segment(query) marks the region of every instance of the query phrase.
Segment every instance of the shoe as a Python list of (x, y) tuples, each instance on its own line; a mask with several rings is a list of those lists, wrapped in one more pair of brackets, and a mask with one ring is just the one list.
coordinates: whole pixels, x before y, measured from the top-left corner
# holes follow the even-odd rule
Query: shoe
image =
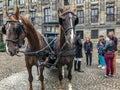
[(100, 65), (98, 65), (98, 68), (103, 67)]
[(78, 69), (74, 69), (74, 71), (78, 71)]
[(107, 67), (103, 66), (102, 65), (101, 69), (105, 69)]
[(103, 77), (107, 78), (110, 76), (106, 75)]
[(115, 77), (115, 75), (108, 75), (111, 77)]
[(85, 72), (82, 70), (78, 70), (78, 72)]

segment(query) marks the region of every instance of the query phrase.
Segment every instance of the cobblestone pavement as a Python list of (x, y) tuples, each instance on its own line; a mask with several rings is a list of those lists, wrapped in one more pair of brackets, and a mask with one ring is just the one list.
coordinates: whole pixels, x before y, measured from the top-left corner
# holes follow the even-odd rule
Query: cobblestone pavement
[[(73, 70), (73, 78), (72, 80), (73, 90), (120, 90), (120, 65), (118, 62), (117, 67), (117, 72), (118, 72), (116, 76), (112, 78), (104, 78), (105, 72), (106, 71), (98, 68), (97, 67), (97, 53), (95, 52), (93, 52), (93, 62), (92, 66), (86, 66), (85, 63), (85, 58), (83, 58), (82, 64), (82, 68), (84, 71), (84, 73), (74, 72)], [(0, 90), (28, 90), (28, 74), (25, 67), (25, 63), (23, 59), (25, 57), (10, 57), (4, 53), (0, 53), (0, 60), (3, 58), (4, 61), (0, 61), (0, 86)], [(44, 71), (45, 77), (45, 90), (59, 90), (57, 89), (58, 83), (58, 79), (57, 74), (58, 74), (57, 70), (45, 69), (45, 73)], [(33, 66), (33, 73), (34, 77), (33, 86), (34, 90), (40, 90), (40, 81), (35, 80), (36, 70), (35, 66), (34, 68)], [(64, 90), (68, 90), (67, 81), (66, 77), (63, 81)]]

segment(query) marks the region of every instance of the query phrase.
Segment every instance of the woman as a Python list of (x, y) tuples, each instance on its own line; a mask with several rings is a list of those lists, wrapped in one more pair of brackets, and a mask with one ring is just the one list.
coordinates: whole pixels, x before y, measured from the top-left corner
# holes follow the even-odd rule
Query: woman
[[(92, 58), (93, 46), (92, 42), (91, 42), (89, 37), (86, 37), (86, 40), (84, 44), (84, 49), (86, 56), (86, 65), (90, 64), (89, 65), (90, 67), (92, 64)], [(89, 60), (89, 64), (88, 62)]]
[(114, 71), (113, 61), (114, 57), (114, 49), (115, 45), (113, 39), (112, 41), (112, 36), (110, 35), (109, 34), (106, 38), (106, 43), (104, 48), (103, 48), (105, 60), (106, 62), (106, 75), (105, 76), (106, 78), (110, 76), (113, 77)]
[(98, 50), (98, 54), (100, 62), (99, 66), (97, 67), (102, 67), (100, 68), (105, 69), (106, 65), (103, 53), (102, 53), (104, 46), (104, 42), (102, 41), (99, 42)]
[(75, 43), (75, 57), (74, 66), (74, 70), (79, 72), (83, 72), (85, 71), (81, 70), (81, 66), (82, 54), (82, 44), (81, 39), (79, 34), (76, 38)]
[[(102, 41), (104, 45), (105, 44), (105, 40), (103, 35), (100, 35), (99, 38), (97, 45), (97, 49), (100, 49), (98, 47), (100, 46), (100, 42)], [(99, 54), (98, 55), (98, 67), (100, 67), (100, 63)]]

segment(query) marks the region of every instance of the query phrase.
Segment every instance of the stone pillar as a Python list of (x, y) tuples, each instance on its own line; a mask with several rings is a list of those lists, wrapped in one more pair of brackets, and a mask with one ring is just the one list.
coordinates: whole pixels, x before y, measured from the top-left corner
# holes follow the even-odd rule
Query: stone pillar
[(90, 0), (85, 0), (84, 4), (85, 2), (85, 10), (84, 14), (85, 12), (84, 17), (85, 17), (84, 20), (85, 25), (89, 25), (91, 21), (90, 19), (91, 15), (90, 10), (90, 5), (91, 5), (89, 1)]
[(99, 22), (100, 20), (100, 24), (105, 24), (106, 20), (106, 7), (105, 0), (100, 0), (100, 15), (99, 13), (100, 17), (99, 20), (100, 18)]
[(116, 5), (115, 3), (116, 7), (116, 20), (117, 24), (120, 24), (120, 0), (116, 0)]

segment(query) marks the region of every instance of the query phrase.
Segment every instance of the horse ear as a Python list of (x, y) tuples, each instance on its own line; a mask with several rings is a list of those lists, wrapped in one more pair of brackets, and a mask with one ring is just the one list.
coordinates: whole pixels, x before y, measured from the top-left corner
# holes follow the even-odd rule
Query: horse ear
[(74, 8), (70, 10), (72, 11), (70, 12), (74, 12), (72, 13), (76, 14), (76, 9)]
[(76, 17), (75, 24), (76, 26), (79, 22), (79, 21), (78, 17)]
[(5, 25), (3, 25), (1, 29), (3, 30), (1, 30), (3, 34), (7, 34), (6, 33)]
[(62, 19), (63, 18), (59, 17), (59, 24), (62, 25)]
[(58, 11), (58, 13), (63, 13), (63, 9), (61, 8), (59, 8)]
[(20, 12), (18, 7), (17, 5), (15, 15), (18, 20), (19, 18)]

